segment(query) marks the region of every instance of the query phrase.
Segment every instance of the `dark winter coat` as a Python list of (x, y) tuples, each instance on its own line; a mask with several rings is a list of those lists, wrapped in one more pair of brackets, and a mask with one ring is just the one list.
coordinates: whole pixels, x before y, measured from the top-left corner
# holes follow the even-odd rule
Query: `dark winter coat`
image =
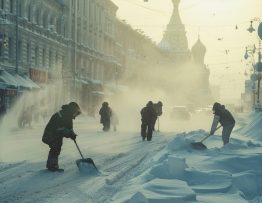
[(226, 126), (231, 126), (235, 124), (235, 120), (231, 113), (224, 107), (226, 106), (220, 105), (215, 105), (213, 109), (214, 110), (214, 114), (219, 116), (220, 118), (219, 123), (220, 121), (220, 123), (223, 127)]
[(47, 144), (52, 146), (53, 145), (62, 145), (63, 136), (68, 138), (71, 137), (72, 134), (74, 134), (73, 129), (73, 125), (72, 116), (66, 109), (62, 109), (62, 110), (54, 114), (53, 114), (46, 127), (43, 134), (42, 141)]
[(143, 123), (153, 124), (157, 118), (157, 115), (156, 111), (155, 111), (153, 106), (147, 106), (143, 108), (142, 107), (141, 113), (140, 111), (142, 117), (141, 119)]
[(100, 123), (106, 123), (110, 122), (110, 119), (112, 115), (112, 111), (110, 107), (108, 106), (102, 106), (99, 112), (100, 116), (101, 116), (100, 121)]

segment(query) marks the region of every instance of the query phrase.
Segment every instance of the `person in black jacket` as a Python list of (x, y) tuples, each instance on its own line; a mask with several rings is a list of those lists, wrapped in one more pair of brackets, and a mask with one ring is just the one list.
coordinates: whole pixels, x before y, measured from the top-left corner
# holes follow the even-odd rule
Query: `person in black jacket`
[(100, 119), (100, 123), (103, 124), (103, 131), (109, 131), (110, 129), (110, 122), (112, 114), (112, 111), (110, 107), (109, 106), (108, 102), (103, 102), (102, 107), (100, 109), (99, 113), (101, 117)]
[(147, 141), (151, 141), (152, 137), (153, 129), (155, 121), (157, 117), (157, 115), (155, 111), (153, 106), (153, 102), (151, 101), (149, 101), (146, 106), (147, 107), (142, 108), (141, 112), (140, 110), (141, 116), (142, 117), (141, 120), (142, 121), (141, 128), (141, 134), (143, 142), (147, 137)]
[(217, 127), (218, 123), (220, 123), (223, 128), (222, 132), (222, 136), (223, 144), (225, 145), (230, 142), (229, 141), (230, 135), (235, 125), (235, 120), (231, 113), (226, 109), (224, 105), (222, 105), (219, 103), (215, 102), (213, 106), (214, 117), (213, 122), (211, 128), (210, 135), (213, 135)]
[(63, 170), (64, 169), (59, 169), (58, 161), (58, 157), (61, 151), (61, 149), (63, 142), (63, 137), (70, 138), (75, 141), (77, 135), (74, 133), (73, 128), (73, 119), (75, 119), (81, 112), (80, 108), (78, 104), (74, 102), (70, 103), (62, 106), (60, 111), (54, 114), (53, 114), (46, 127), (43, 135), (42, 140), (45, 144), (49, 145), (50, 149), (46, 165), (47, 169), (51, 171)]

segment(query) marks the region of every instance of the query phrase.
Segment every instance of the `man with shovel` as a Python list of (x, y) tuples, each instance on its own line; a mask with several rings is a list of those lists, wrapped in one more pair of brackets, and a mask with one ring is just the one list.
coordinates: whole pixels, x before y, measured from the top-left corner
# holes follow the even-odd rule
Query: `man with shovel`
[(226, 109), (224, 105), (222, 105), (219, 103), (215, 102), (213, 106), (213, 110), (214, 116), (213, 122), (211, 128), (210, 135), (213, 135), (215, 132), (217, 128), (218, 123), (220, 123), (223, 128), (222, 132), (222, 136), (223, 144), (225, 145), (230, 142), (229, 141), (230, 135), (235, 125), (235, 120), (231, 113)]
[(61, 151), (61, 149), (63, 142), (63, 137), (70, 138), (75, 141), (77, 135), (74, 133), (73, 128), (73, 119), (75, 119), (81, 112), (79, 105), (75, 102), (70, 102), (70, 103), (62, 106), (60, 111), (53, 114), (46, 127), (43, 135), (42, 140), (45, 144), (49, 145), (50, 149), (47, 162), (46, 164), (46, 168), (51, 171), (63, 171), (63, 169), (60, 169), (58, 163), (58, 157)]

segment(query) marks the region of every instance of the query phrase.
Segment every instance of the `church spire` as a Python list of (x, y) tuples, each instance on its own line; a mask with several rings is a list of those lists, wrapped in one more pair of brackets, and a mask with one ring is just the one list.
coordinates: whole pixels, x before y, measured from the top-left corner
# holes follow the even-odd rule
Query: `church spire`
[(173, 6), (173, 11), (169, 24), (168, 24), (165, 32), (161, 42), (160, 43), (160, 47), (165, 50), (171, 53), (176, 57), (177, 56), (180, 58), (184, 56), (188, 56), (189, 55), (188, 42), (186, 36), (185, 27), (182, 23), (179, 13), (178, 7), (179, 7), (180, 0), (172, 0)]

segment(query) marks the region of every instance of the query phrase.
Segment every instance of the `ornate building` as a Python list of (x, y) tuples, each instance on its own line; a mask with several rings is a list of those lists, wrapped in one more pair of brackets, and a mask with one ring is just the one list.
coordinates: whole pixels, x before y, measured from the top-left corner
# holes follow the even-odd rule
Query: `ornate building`
[[(29, 74), (32, 68), (44, 72), (51, 72), (59, 70), (61, 71), (62, 67), (62, 60), (66, 55), (66, 46), (67, 48), (66, 37), (67, 30), (66, 23), (66, 9), (63, 4), (59, 3), (58, 1), (50, 0), (43, 1), (39, 0), (22, 0), (18, 1), (12, 0), (4, 0), (0, 2), (0, 12), (3, 23), (0, 24), (1, 28), (1, 34), (7, 42), (6, 46), (1, 47), (0, 61), (1, 67), (3, 67), (10, 72), (15, 72), (21, 74)], [(32, 78), (37, 82), (45, 82), (36, 80), (41, 78)], [(61, 72), (56, 75), (62, 75)]]
[(204, 63), (204, 59), (206, 52), (206, 48), (199, 38), (198, 38), (197, 42), (193, 45), (191, 50), (192, 62), (192, 67), (190, 67), (194, 69), (193, 71), (195, 83), (197, 90), (197, 94), (201, 95), (202, 99), (208, 104), (212, 99), (209, 82), (210, 71), (209, 70)]
[(69, 39), (68, 46), (70, 58), (70, 68), (64, 70), (64, 75), (69, 76), (67, 81), (65, 76), (64, 81), (70, 85), (73, 83), (71, 91), (73, 97), (77, 98), (80, 104), (89, 114), (93, 114), (105, 95), (104, 88), (105, 84), (115, 80), (116, 72), (120, 72), (118, 63), (115, 56), (116, 39), (115, 38), (116, 15), (117, 7), (113, 2), (101, 0), (65, 0), (65, 3), (69, 9), (69, 20), (68, 24), (70, 28), (69, 33)]
[(178, 8), (180, 1), (181, 0), (172, 0), (173, 6), (173, 12), (168, 25), (161, 41), (159, 44), (160, 48), (167, 53), (171, 55), (176, 59), (178, 59), (182, 61), (182, 62), (190, 58), (190, 52), (188, 48), (188, 44), (185, 30), (185, 26), (182, 23), (179, 13)]
[[(68, 58), (67, 51), (68, 28), (66, 23), (68, 10), (63, 3), (55, 0), (18, 0), (0, 0), (0, 68), (3, 70), (1, 75), (3, 87), (1, 87), (1, 97), (7, 107), (17, 96), (22, 93), (22, 89), (30, 87), (28, 83), (33, 81), (40, 84), (46, 84), (50, 79), (54, 81), (58, 78), (61, 78), (61, 72), (67, 63), (66, 59)], [(10, 82), (6, 78), (7, 73), (9, 74)], [(10, 93), (12, 89), (12, 95)]]

